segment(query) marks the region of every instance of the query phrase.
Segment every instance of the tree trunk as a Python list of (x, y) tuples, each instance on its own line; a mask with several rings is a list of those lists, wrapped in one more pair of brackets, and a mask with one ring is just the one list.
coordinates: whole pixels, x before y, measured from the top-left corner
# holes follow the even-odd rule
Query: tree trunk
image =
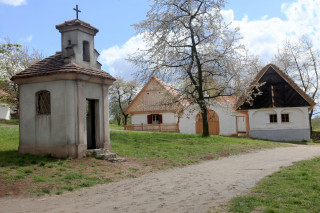
[(207, 115), (207, 110), (208, 109), (204, 108), (202, 110), (202, 116), (203, 128), (203, 132), (202, 137), (209, 137), (209, 129)]
[(312, 121), (313, 109), (312, 109), (309, 114), (309, 119), (310, 133), (310, 137), (312, 137)]
[(124, 125), (127, 125), (128, 114), (125, 114), (124, 117)]
[(117, 123), (119, 127), (121, 124), (121, 119), (119, 115), (117, 115)]

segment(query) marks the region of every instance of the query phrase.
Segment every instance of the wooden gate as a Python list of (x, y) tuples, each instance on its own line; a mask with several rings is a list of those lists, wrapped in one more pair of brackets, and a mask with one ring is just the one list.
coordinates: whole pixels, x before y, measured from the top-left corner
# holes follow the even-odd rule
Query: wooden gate
[[(209, 109), (207, 113), (207, 116), (209, 128), (209, 134), (212, 135), (219, 135), (220, 130), (219, 125), (219, 117), (215, 111), (210, 109)], [(196, 117), (196, 134), (202, 134), (203, 132), (203, 124), (201, 112), (199, 112)]]

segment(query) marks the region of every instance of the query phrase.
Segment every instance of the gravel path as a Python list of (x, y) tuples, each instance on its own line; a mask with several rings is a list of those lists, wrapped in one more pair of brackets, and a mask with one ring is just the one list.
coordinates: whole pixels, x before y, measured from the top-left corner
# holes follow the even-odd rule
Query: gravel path
[(320, 156), (320, 146), (306, 146), (300, 145), (298, 146), (258, 151), (247, 154), (229, 157), (218, 160), (209, 161), (196, 165), (164, 171), (134, 179), (126, 180), (116, 183), (111, 183), (57, 196), (37, 198), (12, 199), (6, 198), (0, 199), (0, 212), (109, 212), (132, 212), (136, 213), (141, 212), (197, 212), (195, 213), (207, 212), (209, 208), (247, 191), (251, 188), (262, 178), (280, 169), (281, 166), (288, 166), (293, 162), (312, 158), (316, 156)]

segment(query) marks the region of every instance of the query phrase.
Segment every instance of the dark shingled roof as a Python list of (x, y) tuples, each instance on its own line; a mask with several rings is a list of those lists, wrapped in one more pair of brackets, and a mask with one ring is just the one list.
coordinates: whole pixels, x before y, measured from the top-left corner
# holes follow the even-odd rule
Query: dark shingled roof
[(74, 63), (64, 64), (64, 61), (62, 57), (62, 52), (57, 52), (56, 54), (45, 59), (40, 61), (14, 76), (13, 75), (12, 80), (14, 80), (20, 78), (25, 78), (37, 76), (41, 76), (54, 74), (65, 73), (78, 73), (87, 75), (92, 76), (94, 76), (106, 79), (115, 80), (111, 75), (104, 71), (103, 70), (91, 67), (84, 67)]
[[(254, 85), (258, 83), (270, 68), (274, 71), (286, 82), (309, 104), (312, 108), (316, 104), (313, 99), (302, 90), (287, 74), (282, 71), (276, 66), (273, 64), (269, 64), (263, 68), (262, 69), (256, 76), (250, 86), (248, 90), (248, 91), (252, 91), (254, 89)], [(245, 96), (242, 96), (237, 102), (235, 106), (235, 109), (239, 110), (241, 106), (245, 104), (246, 98)]]

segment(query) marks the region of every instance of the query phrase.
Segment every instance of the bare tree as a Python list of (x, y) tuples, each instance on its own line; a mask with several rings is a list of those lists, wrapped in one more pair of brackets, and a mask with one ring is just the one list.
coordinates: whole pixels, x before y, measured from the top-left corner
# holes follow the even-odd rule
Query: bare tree
[(9, 104), (12, 105), (18, 109), (19, 107), (19, 94), (18, 87), (15, 83), (10, 80), (13, 76), (27, 68), (33, 64), (39, 61), (44, 58), (42, 54), (35, 50), (30, 51), (28, 47), (24, 47), (19, 44), (11, 43), (9, 39), (5, 39), (4, 43), (0, 44), (0, 88), (9, 94), (5, 101)]
[[(134, 81), (126, 81), (121, 78), (117, 78), (117, 81), (113, 83), (113, 84), (110, 89), (110, 99), (112, 103), (110, 106), (114, 108), (110, 109), (111, 112), (113, 116), (118, 122), (120, 125), (119, 120), (123, 120), (123, 125), (127, 125), (128, 117), (129, 115), (125, 113), (125, 110), (129, 105), (137, 94), (138, 84)], [(121, 119), (120, 115), (121, 115), (123, 119)]]
[(124, 118), (119, 107), (119, 105), (117, 101), (113, 96), (110, 100), (111, 100), (109, 106), (109, 110), (110, 116), (113, 122), (114, 122), (119, 126), (123, 124), (124, 122)]
[[(309, 38), (304, 36), (297, 41), (291, 41), (289, 40), (284, 43), (283, 47), (278, 50), (278, 54), (275, 56), (274, 60), (277, 65), (296, 81), (299, 86), (311, 97), (314, 99), (318, 99), (319, 81), (319, 71), (320, 55), (319, 50), (316, 49)], [(312, 130), (311, 119), (314, 113), (314, 108), (309, 113), (309, 119), (311, 134)]]
[(245, 48), (238, 43), (239, 39), (238, 29), (232, 29), (225, 23), (219, 10), (224, 6), (224, 0), (155, 0), (150, 10), (147, 14), (147, 18), (138, 24), (134, 25), (137, 32), (143, 34), (146, 47), (130, 57), (129, 60), (135, 64), (139, 71), (137, 75), (138, 79), (143, 81), (147, 80), (152, 76), (156, 76), (168, 82), (174, 82), (176, 88), (181, 94), (181, 96), (191, 104), (195, 104), (201, 111), (203, 123), (203, 137), (209, 136), (207, 113), (209, 106), (215, 98), (225, 95), (232, 95), (242, 90), (245, 77), (240, 75), (246, 68), (247, 60)]

